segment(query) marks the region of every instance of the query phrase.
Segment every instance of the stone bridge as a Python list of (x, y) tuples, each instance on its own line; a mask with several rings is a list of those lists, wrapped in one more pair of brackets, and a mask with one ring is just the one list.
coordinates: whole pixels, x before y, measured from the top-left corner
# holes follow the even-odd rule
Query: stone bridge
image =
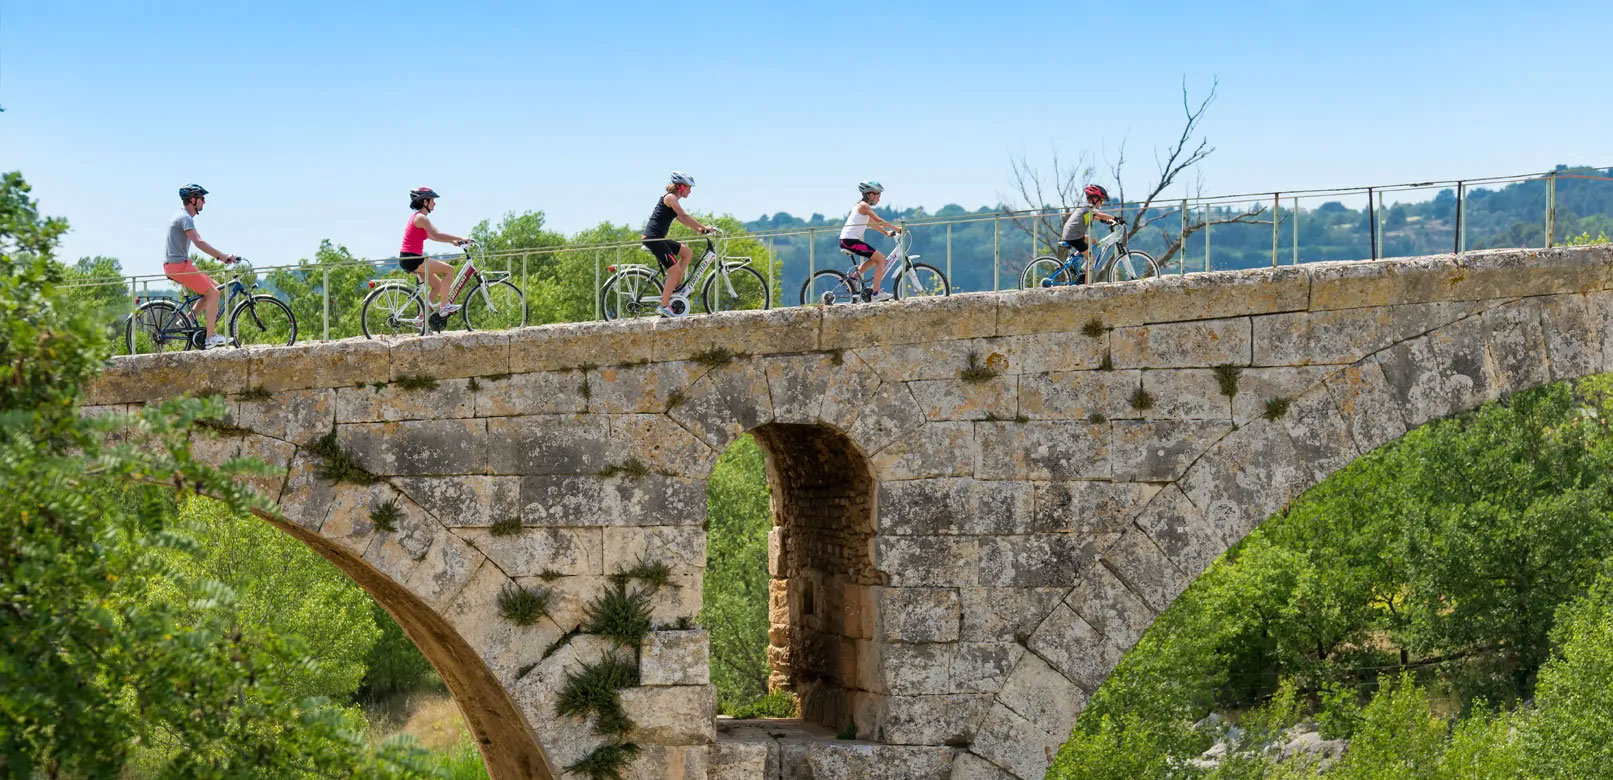
[[(666, 585), (628, 584), (651, 595), (654, 629), (637, 649), (638, 682), (618, 693), (641, 751), (628, 775), (646, 778), (1040, 779), (1088, 698), (1160, 612), (1227, 547), (1328, 474), (1423, 423), (1526, 388), (1613, 369), (1613, 250), (1606, 246), (1299, 266), (1047, 291), (965, 295), (887, 305), (789, 309), (665, 320), (547, 326), (505, 332), (115, 359), (89, 392), (92, 411), (106, 414), (185, 391), (222, 394), (232, 411), (226, 435), (197, 441), (206, 456), (256, 455), (285, 472), (256, 483), (280, 508), (271, 521), (337, 564), (390, 611), (442, 674), (479, 741), (494, 779), (549, 778), (622, 738), (597, 734), (591, 719), (556, 714), (565, 679), (613, 652), (609, 639), (578, 632), (589, 604), (612, 590), (612, 576), (645, 561), (670, 567)], [(770, 541), (772, 682), (798, 692), (807, 724), (717, 722), (699, 613), (705, 552), (706, 480), (719, 453), (746, 431), (766, 449), (775, 525)], [(513, 622), (499, 602), (520, 587), (549, 601)], [(356, 461), (360, 484), (339, 480), (343, 454)], [(854, 725), (857, 740), (826, 737)]]

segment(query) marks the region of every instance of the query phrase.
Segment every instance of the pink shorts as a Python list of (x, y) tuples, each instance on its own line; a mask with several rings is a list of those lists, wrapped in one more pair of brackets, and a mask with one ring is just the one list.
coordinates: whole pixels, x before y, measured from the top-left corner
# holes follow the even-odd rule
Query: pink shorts
[(165, 275), (169, 278), (195, 293), (204, 295), (216, 286), (208, 275), (197, 268), (192, 261), (187, 260), (179, 263), (165, 262), (163, 266)]

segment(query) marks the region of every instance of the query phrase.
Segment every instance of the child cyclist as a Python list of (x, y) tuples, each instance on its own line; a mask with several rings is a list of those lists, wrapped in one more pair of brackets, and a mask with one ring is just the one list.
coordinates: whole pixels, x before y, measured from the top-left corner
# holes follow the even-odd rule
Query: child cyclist
[(886, 256), (863, 241), (866, 229), (871, 226), (886, 236), (894, 236), (901, 229), (879, 217), (872, 208), (881, 200), (883, 186), (877, 181), (869, 180), (859, 183), (858, 187), (861, 197), (849, 214), (840, 237), (840, 248), (866, 260), (858, 268), (859, 273), (865, 272), (872, 266), (875, 270), (872, 300), (879, 301), (891, 300), (892, 296), (889, 292), (881, 291), (886, 261)]
[(1103, 212), (1097, 209), (1109, 199), (1108, 193), (1101, 185), (1090, 184), (1084, 188), (1085, 204), (1077, 205), (1071, 212), (1062, 229), (1061, 241), (1071, 247), (1075, 255), (1073, 259), (1078, 270), (1077, 283), (1084, 283), (1089, 245), (1086, 235), (1091, 221), (1095, 218), (1107, 224), (1113, 225), (1125, 223), (1124, 219)]
[(417, 275), (428, 287), (428, 308), (430, 304), (430, 294), (434, 293), (437, 300), (437, 313), (445, 317), (462, 308), (448, 300), (449, 287), (455, 274), (455, 268), (448, 263), (423, 257), (425, 239), (462, 246), (468, 243), (470, 239), (438, 231), (428, 218), (439, 195), (429, 187), (421, 187), (410, 191), (410, 207), (413, 212), (407, 221), (399, 256), (399, 266), (405, 272)]

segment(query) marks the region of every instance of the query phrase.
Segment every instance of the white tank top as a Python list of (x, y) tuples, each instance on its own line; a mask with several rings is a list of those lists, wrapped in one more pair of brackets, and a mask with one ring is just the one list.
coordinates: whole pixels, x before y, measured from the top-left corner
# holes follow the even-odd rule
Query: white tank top
[[(869, 216), (861, 212), (855, 205), (844, 225), (840, 238), (852, 240), (862, 240), (869, 223)], [(858, 207), (864, 202), (859, 201)]]

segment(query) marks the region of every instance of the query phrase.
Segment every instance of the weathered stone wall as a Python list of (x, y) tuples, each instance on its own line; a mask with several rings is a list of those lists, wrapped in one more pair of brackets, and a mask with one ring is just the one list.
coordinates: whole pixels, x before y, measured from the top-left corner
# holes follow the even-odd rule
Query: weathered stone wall
[[(623, 693), (647, 753), (632, 767), (636, 777), (897, 778), (1040, 778), (1090, 695), (1158, 614), (1219, 554), (1305, 489), (1365, 453), (1424, 423), (1518, 390), (1613, 369), (1613, 249), (1603, 246), (1306, 266), (872, 306), (815, 307), (659, 321), (577, 324), (498, 333), (116, 359), (89, 393), (100, 414), (188, 390), (226, 394), (245, 437), (208, 444), (212, 457), (250, 453), (287, 470), (259, 485), (280, 503), (283, 524), (342, 565), (393, 612), (444, 673), (500, 778), (552, 776), (604, 740), (552, 704), (567, 672), (609, 651), (596, 637), (570, 635), (607, 576), (645, 556), (672, 566), (673, 582), (653, 597), (659, 631), (639, 649), (643, 685)], [(721, 449), (744, 431), (756, 431), (768, 450), (779, 525), (773, 559), (784, 630), (774, 630), (776, 681), (807, 690), (810, 715), (825, 725), (854, 721), (860, 741), (778, 739), (747, 732), (716, 742), (703, 634), (676, 626), (699, 613), (706, 478)], [(309, 443), (329, 429), (381, 482), (334, 486), (319, 478)], [(515, 628), (499, 617), (495, 597), (510, 583), (553, 590), (555, 608), (537, 625)], [(369, 511), (390, 500), (402, 510), (394, 531), (376, 529)], [(404, 378), (436, 378), (432, 390), (404, 390)]]

